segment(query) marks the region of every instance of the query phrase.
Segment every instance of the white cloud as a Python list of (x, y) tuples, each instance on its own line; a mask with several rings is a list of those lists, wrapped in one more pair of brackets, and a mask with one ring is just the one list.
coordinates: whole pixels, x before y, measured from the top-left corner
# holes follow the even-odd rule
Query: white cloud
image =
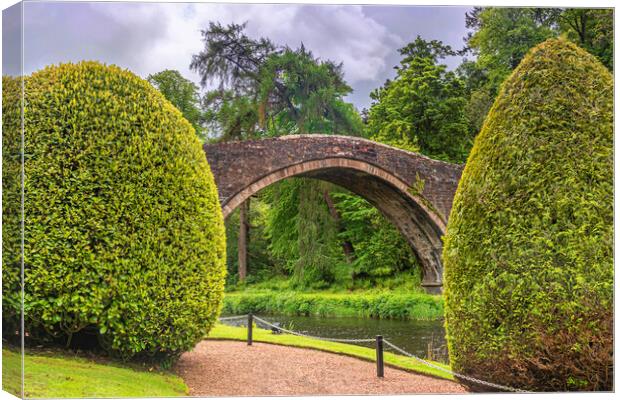
[[(427, 38), (435, 38), (452, 28), (463, 25), (463, 9), (416, 7), (366, 7), (351, 5), (256, 4), (102, 2), (98, 3), (28, 2), (25, 6), (25, 69), (28, 73), (54, 63), (85, 60), (95, 60), (119, 65), (144, 77), (165, 69), (175, 69), (197, 83), (201, 80), (196, 72), (188, 70), (192, 55), (203, 49), (200, 31), (208, 27), (209, 21), (218, 21), (223, 24), (248, 22), (247, 34), (252, 37), (267, 37), (277, 44), (297, 48), (302, 42), (317, 57), (343, 63), (345, 79), (356, 90), (350, 98), (360, 107), (369, 105), (368, 93), (394, 74), (392, 68), (399, 60), (397, 49), (420, 33)], [(455, 32), (450, 35), (459, 38), (465, 34), (462, 26), (463, 33)]]
[(157, 37), (145, 42), (134, 67), (142, 76), (168, 68), (176, 69), (198, 81), (196, 74), (188, 70), (191, 56), (203, 48), (200, 31), (208, 26), (208, 21), (218, 21), (224, 24), (233, 22), (240, 23), (248, 21), (247, 33), (254, 37), (265, 36), (276, 43), (296, 48), (302, 42), (318, 57), (344, 63), (345, 78), (350, 82), (375, 80), (386, 67), (385, 58), (389, 51), (402, 40), (372, 19), (364, 15), (362, 8), (358, 6), (324, 6), (268, 5), (178, 4), (136, 4), (120, 6), (108, 3), (100, 3), (92, 6), (98, 11), (114, 20), (120, 26), (132, 25), (134, 30), (158, 31)]

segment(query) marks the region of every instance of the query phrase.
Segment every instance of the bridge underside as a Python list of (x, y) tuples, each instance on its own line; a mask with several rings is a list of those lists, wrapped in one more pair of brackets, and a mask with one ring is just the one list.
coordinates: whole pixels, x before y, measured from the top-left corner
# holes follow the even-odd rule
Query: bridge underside
[(204, 145), (204, 149), (217, 185), (223, 213), (226, 217), (248, 198), (262, 189), (280, 180), (292, 177), (306, 177), (327, 181), (347, 189), (366, 199), (385, 215), (402, 233), (421, 263), (423, 286), (430, 292), (441, 292), (443, 270), (441, 260), (442, 241), (441, 237), (445, 231), (447, 219), (462, 170), (462, 166), (430, 159), (419, 154), (405, 151), (357, 137), (312, 134), (236, 142), (228, 142)]
[(222, 204), (225, 218), (243, 202), (262, 189), (278, 181), (292, 177), (303, 177), (317, 179), (333, 183), (346, 189), (364, 198), (379, 210), (399, 229), (416, 255), (422, 267), (422, 284), (428, 292), (437, 293), (441, 291), (443, 273), (441, 259), (442, 244), (441, 239), (445, 226), (442, 220), (424, 205), (421, 199), (411, 194), (407, 185), (379, 168), (354, 160), (331, 158), (333, 159), (316, 160), (293, 165), (275, 172), (252, 183)]
[(310, 172), (300, 175), (305, 177), (318, 179), (330, 182), (342, 187), (364, 198), (379, 210), (399, 229), (418, 258), (422, 267), (422, 284), (428, 292), (441, 292), (443, 270), (441, 260), (442, 243), (441, 241), (442, 231), (428, 216), (418, 203), (395, 187), (380, 179), (357, 170), (330, 168)]

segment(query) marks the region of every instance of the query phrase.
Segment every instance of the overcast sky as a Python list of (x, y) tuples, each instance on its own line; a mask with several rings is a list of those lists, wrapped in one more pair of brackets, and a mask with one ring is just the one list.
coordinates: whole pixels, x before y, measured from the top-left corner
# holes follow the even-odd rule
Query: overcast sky
[[(370, 104), (369, 92), (394, 75), (393, 67), (400, 59), (397, 49), (421, 35), (424, 39), (438, 39), (457, 48), (461, 48), (466, 31), (463, 17), (468, 8), (457, 7), (318, 5), (205, 4), (195, 3), (83, 3), (29, 2), (24, 4), (24, 67), (27, 74), (53, 63), (86, 60), (97, 60), (126, 68), (144, 77), (165, 69), (177, 69), (186, 77), (198, 83), (199, 76), (188, 68), (192, 56), (203, 48), (200, 32), (212, 21), (241, 23), (248, 20), (247, 33), (253, 37), (265, 36), (276, 43), (296, 48), (301, 42), (318, 57), (344, 63), (345, 78), (354, 91), (348, 98), (360, 109)], [(16, 74), (10, 65), (11, 44), (6, 42), (19, 27), (17, 15), (11, 15), (9, 10), (3, 14), (4, 73)], [(455, 67), (461, 59), (455, 58), (447, 61), (448, 67)]]

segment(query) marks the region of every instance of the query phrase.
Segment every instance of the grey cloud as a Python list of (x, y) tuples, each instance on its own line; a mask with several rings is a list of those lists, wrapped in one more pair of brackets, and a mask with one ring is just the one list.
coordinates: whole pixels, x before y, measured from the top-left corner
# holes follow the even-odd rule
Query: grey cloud
[[(82, 60), (98, 60), (134, 70), (143, 68), (142, 56), (154, 42), (162, 38), (166, 28), (166, 18), (162, 13), (155, 14), (143, 20), (137, 19), (131, 21), (120, 19), (106, 13), (104, 9), (113, 3), (42, 3), (30, 2), (25, 4), (24, 13), (24, 53), (25, 69), (27, 73), (40, 69), (46, 65), (62, 62), (74, 62)], [(125, 3), (121, 6), (129, 13), (142, 5)]]
[[(25, 72), (29, 73), (53, 63), (93, 59), (127, 68), (143, 76), (168, 68), (177, 69), (184, 75), (198, 83), (199, 76), (188, 68), (192, 55), (201, 50), (200, 29), (204, 29), (210, 20), (224, 23), (248, 21), (248, 33), (254, 37), (265, 36), (280, 44), (296, 47), (302, 42), (318, 57), (344, 63), (345, 77), (355, 92), (348, 98), (360, 108), (369, 106), (368, 92), (393, 76), (393, 67), (399, 60), (398, 49), (419, 34), (428, 39), (438, 38), (458, 48), (466, 31), (464, 25), (464, 8), (438, 7), (350, 6), (271, 4), (266, 5), (195, 3), (60, 3), (28, 2), (25, 9)], [(456, 64), (459, 60), (450, 60), (450, 64)]]

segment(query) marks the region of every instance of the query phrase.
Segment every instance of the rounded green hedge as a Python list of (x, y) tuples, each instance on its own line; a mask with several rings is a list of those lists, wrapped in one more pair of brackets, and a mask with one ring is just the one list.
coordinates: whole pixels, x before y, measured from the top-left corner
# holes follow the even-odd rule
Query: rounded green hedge
[(25, 249), (26, 323), (32, 330), (43, 329), (50, 334), (70, 337), (77, 332), (96, 331), (103, 346), (120, 357), (174, 355), (191, 348), (205, 336), (217, 318), (223, 293), (225, 270), (225, 233), (216, 187), (200, 142), (189, 122), (150, 84), (127, 71), (93, 62), (46, 67), (26, 79), (25, 142)]
[(612, 388), (613, 348), (613, 84), (609, 71), (591, 55), (566, 40), (547, 40), (532, 50), (503, 85), (475, 143), (461, 178), (450, 217), (444, 247), (447, 338), (452, 366), (455, 371), (503, 384), (531, 390), (608, 390)]
[(2, 318), (3, 339), (19, 340), (20, 321), (21, 313), (21, 155), (21, 132), (22, 84), (20, 78), (3, 76), (2, 81), (2, 221)]

